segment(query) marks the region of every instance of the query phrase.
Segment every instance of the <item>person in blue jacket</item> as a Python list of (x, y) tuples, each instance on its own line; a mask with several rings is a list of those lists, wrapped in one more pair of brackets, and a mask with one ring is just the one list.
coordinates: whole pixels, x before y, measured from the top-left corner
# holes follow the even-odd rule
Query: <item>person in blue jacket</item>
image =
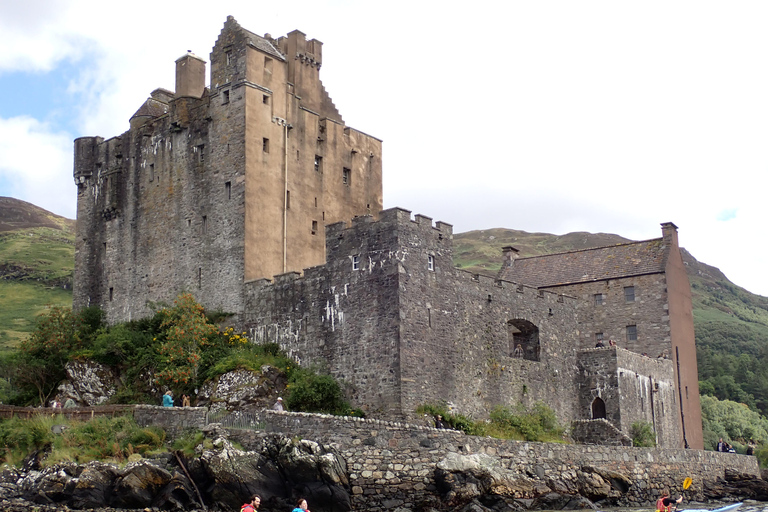
[(172, 395), (170, 390), (163, 395), (163, 401), (162, 405), (165, 407), (173, 407), (174, 405)]
[(306, 499), (302, 498), (298, 498), (296, 509), (295, 507), (292, 512), (309, 512), (307, 503)]

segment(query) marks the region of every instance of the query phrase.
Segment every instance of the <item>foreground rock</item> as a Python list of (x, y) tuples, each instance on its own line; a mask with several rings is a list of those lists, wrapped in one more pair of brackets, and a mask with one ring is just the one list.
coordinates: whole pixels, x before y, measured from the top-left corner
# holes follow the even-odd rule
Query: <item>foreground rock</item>
[[(334, 447), (282, 435), (259, 434), (250, 445), (251, 451), (240, 450), (229, 441), (226, 429), (214, 424), (204, 428), (205, 440), (197, 447), (195, 458), (187, 459), (180, 453), (166, 453), (150, 459), (136, 460), (123, 467), (97, 462), (85, 464), (63, 463), (45, 468), (45, 450), (32, 454), (21, 469), (5, 468), (0, 472), (0, 510), (16, 512), (45, 512), (73, 510), (96, 510), (106, 512), (114, 510), (237, 511), (250, 495), (257, 493), (263, 497), (260, 512), (284, 512), (293, 508), (297, 497), (306, 497), (313, 512), (347, 512), (352, 510), (352, 491), (357, 509), (384, 510), (395, 509), (399, 512), (434, 512), (446, 510), (469, 512), (507, 512), (527, 510), (572, 510), (625, 506), (635, 484), (625, 475), (602, 468), (587, 465), (555, 470), (542, 465), (519, 467), (502, 463), (499, 458), (480, 453), (466, 455), (448, 452), (425, 479), (434, 482), (419, 502), (410, 504), (382, 495), (372, 496), (369, 489), (353, 488), (350, 483), (350, 472), (355, 472)], [(724, 479), (706, 483), (699, 491), (711, 501), (768, 500), (768, 484), (760, 478), (727, 472)]]
[(268, 512), (291, 510), (297, 496), (305, 496), (318, 512), (345, 512), (350, 510), (350, 496), (345, 462), (333, 451), (311, 441), (298, 441), (282, 436), (264, 438), (262, 449), (246, 452), (235, 449), (224, 436), (212, 440), (213, 449), (201, 450), (200, 457), (187, 462), (181, 454), (165, 454), (161, 457), (130, 463), (121, 469), (114, 465), (94, 462), (83, 465), (63, 463), (42, 469), (32, 462), (24, 471), (6, 467), (0, 475), (0, 510), (36, 510), (27, 506), (36, 506), (40, 510), (95, 509), (104, 510), (145, 509), (189, 512), (199, 510), (237, 510), (250, 494), (259, 493), (263, 498), (261, 510)]

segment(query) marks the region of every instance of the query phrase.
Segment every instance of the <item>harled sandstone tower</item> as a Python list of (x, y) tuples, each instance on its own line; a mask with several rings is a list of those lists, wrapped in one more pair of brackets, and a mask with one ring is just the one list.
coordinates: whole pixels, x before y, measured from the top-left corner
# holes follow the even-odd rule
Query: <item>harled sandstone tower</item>
[(319, 80), (323, 43), (296, 31), (277, 39), (252, 34), (229, 16), (210, 56), (210, 89), (205, 86), (205, 61), (190, 53), (176, 60), (176, 93), (158, 88), (130, 120), (130, 130), (115, 138), (87, 137), (76, 139), (74, 176), (78, 189), (78, 214), (75, 274), (74, 308), (100, 304), (111, 323), (149, 314), (148, 301), (171, 301), (180, 291), (192, 291), (208, 308), (237, 313), (243, 312), (243, 282), (325, 263), (325, 225), (382, 210), (381, 141), (347, 126)]

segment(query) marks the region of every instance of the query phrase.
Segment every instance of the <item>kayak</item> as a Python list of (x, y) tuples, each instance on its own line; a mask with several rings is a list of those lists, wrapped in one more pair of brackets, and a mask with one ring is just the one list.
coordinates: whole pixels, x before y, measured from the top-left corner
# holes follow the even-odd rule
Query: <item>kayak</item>
[(681, 509), (677, 512), (723, 512), (732, 511), (736, 509), (743, 504), (740, 502), (715, 509)]

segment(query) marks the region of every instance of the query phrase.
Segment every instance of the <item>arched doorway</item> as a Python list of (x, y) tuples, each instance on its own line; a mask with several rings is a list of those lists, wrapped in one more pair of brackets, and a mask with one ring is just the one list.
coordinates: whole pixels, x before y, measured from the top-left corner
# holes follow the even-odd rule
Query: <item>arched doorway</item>
[(605, 402), (601, 398), (597, 397), (593, 400), (591, 408), (592, 408), (592, 419), (601, 419), (599, 418), (606, 419), (606, 411)]

